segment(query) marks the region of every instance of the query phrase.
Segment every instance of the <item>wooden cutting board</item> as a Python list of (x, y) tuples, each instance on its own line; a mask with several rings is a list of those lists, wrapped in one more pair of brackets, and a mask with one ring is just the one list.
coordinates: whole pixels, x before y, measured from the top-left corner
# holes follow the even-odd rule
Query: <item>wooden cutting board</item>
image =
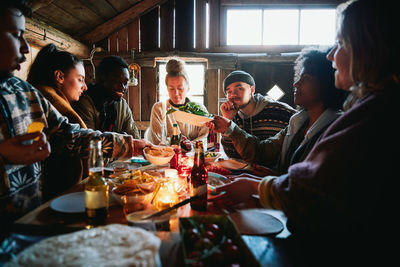
[(239, 210), (229, 215), (235, 224), (240, 234), (249, 235), (275, 235), (280, 233), (284, 228), (284, 227), (281, 221), (275, 217), (265, 212), (261, 209), (250, 209), (246, 210)]

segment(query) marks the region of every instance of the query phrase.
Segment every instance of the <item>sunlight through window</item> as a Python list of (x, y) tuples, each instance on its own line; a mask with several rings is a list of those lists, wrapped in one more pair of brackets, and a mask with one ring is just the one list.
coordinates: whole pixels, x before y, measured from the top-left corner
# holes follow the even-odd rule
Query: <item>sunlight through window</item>
[(300, 44), (303, 45), (313, 44), (328, 45), (333, 45), (335, 37), (335, 24), (336, 14), (335, 10), (329, 9), (305, 9), (300, 11), (300, 19), (301, 23), (300, 28)]
[(263, 45), (290, 45), (298, 43), (298, 10), (291, 9), (277, 10), (269, 9), (264, 11), (264, 38)]
[(227, 15), (227, 45), (261, 45), (262, 39), (261, 40), (262, 26), (262, 14), (261, 10), (228, 10)]
[(261, 9), (233, 9), (227, 9), (226, 40), (228, 45), (324, 45), (333, 45), (335, 36), (336, 12), (335, 8), (325, 9), (273, 9), (269, 8)]
[(267, 96), (268, 96), (277, 101), (282, 98), (285, 94), (283, 90), (277, 85), (275, 85), (267, 92)]

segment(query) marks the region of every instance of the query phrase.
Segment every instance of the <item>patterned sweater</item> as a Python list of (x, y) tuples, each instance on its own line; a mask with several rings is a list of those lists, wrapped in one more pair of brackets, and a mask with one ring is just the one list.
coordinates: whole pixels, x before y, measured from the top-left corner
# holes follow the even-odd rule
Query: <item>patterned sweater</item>
[[(87, 129), (81, 129), (78, 124), (70, 124), (67, 118), (61, 115), (41, 93), (26, 82), (15, 77), (8, 77), (0, 80), (0, 142), (13, 136), (26, 134), (28, 125), (34, 121), (42, 122), (45, 126), (44, 131), (50, 141), (51, 149), (53, 154), (69, 152), (71, 155), (88, 156), (89, 150), (89, 143), (92, 138), (98, 136), (102, 137), (103, 151), (105, 157), (131, 157), (133, 154), (133, 141), (132, 136), (109, 133), (104, 133)], [(28, 165), (18, 165), (5, 162), (0, 156), (0, 220), (2, 224), (12, 221), (40, 205), (42, 201), (42, 162), (38, 162)], [(52, 177), (56, 179), (59, 177)]]
[[(251, 116), (247, 116), (240, 111), (235, 116), (232, 121), (240, 128), (261, 140), (271, 137), (278, 133), (288, 125), (290, 117), (297, 111), (287, 104), (282, 102), (272, 100), (271, 98), (262, 96), (261, 94), (255, 94), (254, 99), (256, 102), (256, 108), (254, 112)], [(233, 158), (242, 159), (242, 158), (235, 148), (231, 138), (228, 136), (224, 135), (221, 140), (224, 150), (228, 157)]]

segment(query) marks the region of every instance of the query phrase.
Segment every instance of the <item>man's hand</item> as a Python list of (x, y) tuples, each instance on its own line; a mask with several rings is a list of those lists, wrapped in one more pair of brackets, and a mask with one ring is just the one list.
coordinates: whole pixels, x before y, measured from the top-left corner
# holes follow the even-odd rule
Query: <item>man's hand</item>
[(143, 149), (146, 147), (152, 147), (153, 145), (153, 144), (143, 139), (135, 139), (133, 140), (134, 144), (134, 147), (133, 156), (136, 156), (143, 155)]
[(221, 116), (215, 115), (213, 120), (205, 123), (206, 126), (218, 133), (225, 133), (231, 123), (231, 120), (228, 119)]
[(221, 112), (223, 116), (224, 117), (230, 120), (232, 120), (237, 113), (238, 111), (233, 102), (229, 101), (223, 103), (220, 108)]
[[(31, 164), (46, 159), (50, 154), (51, 150), (45, 134), (41, 132), (36, 132), (17, 136), (7, 139), (0, 143), (0, 154), (8, 164)], [(37, 138), (39, 139), (31, 144), (24, 144), (25, 141), (31, 140)]]
[(228, 206), (233, 206), (241, 202), (243, 202), (250, 198), (254, 194), (258, 194), (258, 186), (260, 181), (255, 179), (247, 178), (237, 178), (234, 182), (223, 185), (215, 188), (215, 193), (223, 193), (213, 197), (209, 197), (208, 201), (216, 203), (217, 205)]
[(182, 149), (186, 152), (188, 152), (192, 150), (192, 144), (190, 140), (185, 136), (182, 134), (181, 136), (181, 140), (180, 145)]

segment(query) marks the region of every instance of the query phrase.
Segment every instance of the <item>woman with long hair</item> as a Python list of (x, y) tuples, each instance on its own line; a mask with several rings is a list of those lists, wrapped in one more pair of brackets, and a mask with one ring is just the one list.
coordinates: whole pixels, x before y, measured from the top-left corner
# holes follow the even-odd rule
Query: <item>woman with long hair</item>
[[(82, 93), (87, 90), (85, 82), (85, 71), (83, 61), (76, 56), (66, 51), (61, 51), (53, 44), (49, 44), (41, 49), (32, 64), (29, 71), (27, 81), (40, 91), (62, 115), (68, 118), (69, 122), (79, 124), (81, 128), (87, 128), (84, 122), (71, 106), (71, 102), (78, 101)], [(43, 187), (43, 196), (45, 200), (50, 198), (64, 191), (79, 181), (88, 174), (86, 159), (81, 159), (80, 157), (66, 154), (60, 155), (52, 155), (45, 160)], [(60, 177), (55, 180), (54, 177)]]

